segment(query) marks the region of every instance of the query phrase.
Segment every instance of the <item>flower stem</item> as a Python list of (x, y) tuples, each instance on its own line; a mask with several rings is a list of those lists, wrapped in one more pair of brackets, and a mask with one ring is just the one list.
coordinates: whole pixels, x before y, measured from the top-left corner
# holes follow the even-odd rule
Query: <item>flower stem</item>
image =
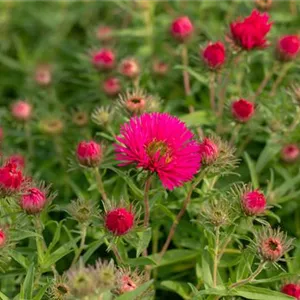
[[(182, 63), (184, 67), (183, 72), (183, 79), (185, 95), (187, 96), (191, 95), (190, 79), (189, 74), (187, 70), (189, 64), (188, 59), (188, 50), (186, 45), (184, 43), (182, 46), (181, 59), (182, 57)], [(191, 113), (195, 111), (194, 107), (191, 105), (189, 105), (189, 112)]]
[(98, 189), (101, 195), (104, 202), (107, 202), (108, 199), (105, 191), (101, 175), (100, 176), (99, 168), (95, 167), (97, 168), (94, 168), (94, 170), (96, 181), (98, 185)]
[(86, 235), (87, 231), (87, 227), (86, 224), (83, 224), (81, 230), (81, 240), (79, 248), (76, 252), (71, 265), (75, 264), (78, 260), (78, 259), (84, 248), (85, 244)]
[(258, 276), (265, 267), (267, 263), (267, 262), (262, 261), (259, 265), (257, 269), (247, 278), (243, 280), (241, 280), (229, 286), (229, 289), (232, 289), (243, 285), (249, 283), (253, 280), (254, 280), (256, 276)]
[(121, 255), (120, 255), (118, 250), (116, 246), (117, 245), (112, 245), (112, 250), (118, 262), (121, 263), (123, 262)]
[(291, 64), (290, 63), (286, 63), (281, 70), (280, 74), (279, 75), (273, 85), (271, 91), (269, 95), (272, 96), (274, 96), (278, 87), (283, 80), (286, 75), (288, 71), (291, 66)]
[(213, 287), (216, 287), (217, 285), (217, 278), (218, 268), (219, 258), (218, 251), (219, 253), (220, 236), (220, 230), (219, 225), (216, 229), (215, 236), (216, 234), (215, 243), (214, 255), (213, 270)]
[(213, 72), (211, 72), (210, 77), (209, 90), (210, 88), (210, 102), (211, 110), (214, 112), (216, 110), (215, 97), (215, 73)]
[(150, 215), (149, 196), (149, 191), (150, 189), (152, 176), (150, 175), (147, 179), (145, 183), (144, 194), (144, 226), (146, 229), (149, 225)]
[(205, 174), (205, 173), (203, 170), (199, 175), (197, 179), (195, 181), (191, 186), (189, 190), (186, 198), (183, 203), (183, 205), (175, 220), (174, 220), (169, 232), (167, 239), (164, 244), (159, 254), (160, 259), (162, 258), (167, 250), (174, 235), (177, 227), (186, 210), (189, 203), (190, 203), (191, 197), (192, 194), (195, 188), (196, 188), (203, 178)]

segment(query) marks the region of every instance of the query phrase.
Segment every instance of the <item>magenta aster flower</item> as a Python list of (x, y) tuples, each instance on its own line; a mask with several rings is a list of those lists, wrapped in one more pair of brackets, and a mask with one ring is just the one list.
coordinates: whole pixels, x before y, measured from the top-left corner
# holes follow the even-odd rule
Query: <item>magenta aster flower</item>
[(186, 125), (177, 118), (166, 113), (153, 113), (146, 113), (138, 117), (131, 118), (130, 121), (122, 126), (120, 134), (116, 139), (121, 143), (115, 145), (116, 157), (121, 162), (120, 167), (134, 163), (139, 167), (157, 173), (164, 187), (171, 189), (181, 186), (186, 182), (192, 179), (199, 169), (201, 161), (199, 145), (193, 138), (193, 134), (186, 126)]

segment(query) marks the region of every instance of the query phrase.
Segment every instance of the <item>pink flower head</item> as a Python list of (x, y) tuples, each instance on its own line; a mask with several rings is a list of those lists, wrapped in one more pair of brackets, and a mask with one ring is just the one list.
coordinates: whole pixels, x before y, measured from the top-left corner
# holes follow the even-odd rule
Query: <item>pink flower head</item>
[(130, 78), (136, 78), (140, 73), (140, 66), (136, 59), (131, 58), (127, 58), (122, 61), (119, 68), (120, 73), (124, 76)]
[(202, 53), (202, 55), (203, 59), (209, 68), (213, 69), (217, 69), (221, 67), (224, 64), (226, 56), (225, 55), (225, 48), (224, 44), (220, 42), (215, 42), (217, 43), (209, 43), (206, 47)]
[(105, 227), (116, 236), (120, 236), (125, 234), (132, 229), (132, 228), (134, 224), (134, 214), (130, 211), (124, 208), (117, 208), (110, 211), (106, 214), (105, 221)]
[(40, 65), (36, 68), (35, 75), (35, 79), (36, 83), (40, 85), (41, 86), (47, 86), (51, 83), (52, 77), (51, 66), (47, 64), (43, 64), (45, 65)]
[(300, 284), (294, 283), (290, 283), (283, 285), (283, 287), (281, 288), (281, 292), (288, 295), (293, 297), (297, 300), (300, 300)]
[(280, 38), (277, 44), (277, 52), (279, 60), (286, 61), (292, 60), (296, 58), (300, 51), (300, 39), (298, 36), (294, 35), (288, 35)]
[(180, 41), (184, 41), (191, 36), (194, 30), (193, 24), (192, 24), (190, 20), (187, 16), (183, 16), (174, 20), (171, 25), (171, 32), (172, 36)]
[(1, 249), (4, 245), (5, 246), (7, 239), (7, 238), (6, 234), (4, 230), (0, 228), (0, 247)]
[(288, 144), (283, 147), (281, 151), (281, 157), (283, 161), (290, 163), (294, 162), (298, 159), (300, 155), (300, 151), (299, 147), (295, 144)]
[(107, 79), (103, 82), (103, 89), (105, 93), (109, 96), (114, 96), (118, 94), (120, 92), (121, 88), (121, 84), (119, 79), (115, 77), (111, 77)]
[(152, 68), (153, 68), (153, 72), (157, 75), (162, 76), (166, 75), (169, 69), (169, 65), (165, 62), (161, 61), (154, 61)]
[(232, 104), (231, 108), (232, 114), (235, 118), (237, 120), (240, 122), (244, 123), (251, 119), (255, 111), (255, 107), (253, 103), (248, 101), (244, 99), (239, 99), (241, 100), (234, 101)]
[(8, 195), (12, 193), (20, 191), (23, 181), (24, 183), (24, 178), (21, 170), (19, 170), (16, 164), (12, 163), (8, 163), (6, 164), (0, 168), (0, 190), (4, 195)]
[(135, 290), (137, 287), (136, 283), (130, 278), (131, 277), (125, 274), (121, 279), (120, 290), (120, 292), (121, 294)]
[(112, 50), (108, 49), (102, 49), (92, 54), (92, 62), (95, 67), (99, 69), (106, 70), (112, 69), (114, 67), (115, 63), (115, 54)]
[(138, 117), (132, 117), (128, 123), (124, 124), (121, 128), (121, 134), (117, 138), (120, 144), (115, 145), (116, 157), (121, 162), (121, 166), (128, 165), (134, 163), (139, 167), (157, 173), (164, 187), (171, 189), (181, 186), (186, 182), (191, 180), (200, 168), (201, 158), (199, 148), (199, 144), (194, 141), (192, 132), (186, 126), (186, 125), (177, 118), (166, 113), (145, 113)]
[(99, 165), (102, 159), (103, 153), (102, 149), (100, 145), (94, 141), (83, 141), (78, 144), (77, 149), (77, 153), (76, 151), (77, 158), (80, 164), (87, 167), (95, 167)]
[(11, 163), (16, 165), (19, 169), (23, 169), (25, 166), (25, 161), (24, 157), (20, 154), (14, 154), (7, 158), (7, 163)]
[(110, 41), (112, 38), (112, 33), (113, 31), (111, 27), (103, 25), (100, 25), (97, 30), (96, 35), (98, 39), (99, 40), (105, 42)]
[(241, 202), (242, 208), (245, 214), (251, 216), (253, 216), (261, 214), (265, 211), (267, 203), (264, 194), (262, 193), (257, 190), (253, 191), (246, 191), (242, 196)]
[(271, 30), (272, 23), (268, 23), (269, 21), (269, 15), (266, 13), (261, 13), (257, 10), (253, 10), (251, 15), (242, 20), (239, 20), (230, 24), (231, 35), (234, 42), (239, 46), (245, 50), (251, 50), (257, 48), (262, 48), (266, 47), (266, 34)]
[(37, 188), (29, 188), (22, 196), (20, 201), (20, 205), (21, 207), (26, 213), (31, 214), (35, 214), (41, 212), (45, 206), (47, 202), (47, 198), (45, 192)]
[(209, 138), (205, 138), (200, 144), (200, 155), (201, 153), (202, 162), (206, 164), (210, 164), (214, 162), (217, 158), (219, 154), (219, 150), (217, 145), (210, 139)]
[(14, 102), (11, 108), (11, 113), (14, 118), (20, 121), (26, 121), (30, 119), (32, 112), (32, 107), (28, 102), (20, 100), (21, 101)]

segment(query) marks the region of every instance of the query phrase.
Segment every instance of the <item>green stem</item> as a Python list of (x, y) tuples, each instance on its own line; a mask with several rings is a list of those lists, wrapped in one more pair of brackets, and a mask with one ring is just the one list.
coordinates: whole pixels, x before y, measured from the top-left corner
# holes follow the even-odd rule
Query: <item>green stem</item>
[(216, 108), (215, 99), (215, 73), (213, 72), (211, 72), (210, 77), (209, 87), (210, 93), (210, 104), (212, 112), (215, 112)]
[(216, 227), (216, 232), (215, 245), (214, 254), (213, 271), (213, 287), (216, 287), (217, 285), (217, 276), (218, 270), (219, 256), (218, 254), (219, 250), (220, 238), (220, 228), (218, 227)]
[(280, 73), (273, 85), (271, 91), (269, 95), (271, 96), (275, 96), (275, 94), (279, 85), (283, 80), (291, 66), (291, 63), (286, 63), (282, 68)]
[(86, 235), (87, 231), (87, 226), (86, 224), (82, 224), (81, 233), (81, 240), (79, 248), (76, 252), (71, 265), (74, 265), (78, 260), (84, 248), (85, 244)]
[(267, 263), (262, 261), (259, 265), (255, 272), (254, 272), (247, 278), (243, 280), (241, 280), (229, 286), (229, 289), (232, 289), (243, 285), (248, 283), (252, 283), (250, 282), (255, 279), (256, 275), (257, 277), (265, 267)]
[(104, 187), (101, 175), (100, 174), (99, 170), (96, 166), (96, 168), (94, 168), (94, 171), (96, 180), (98, 187), (98, 189), (101, 195), (103, 200), (107, 203), (108, 200)]
[(150, 175), (147, 179), (145, 183), (144, 194), (144, 227), (147, 228), (148, 228), (149, 224), (150, 216), (149, 196), (149, 194), (151, 183), (152, 176)]

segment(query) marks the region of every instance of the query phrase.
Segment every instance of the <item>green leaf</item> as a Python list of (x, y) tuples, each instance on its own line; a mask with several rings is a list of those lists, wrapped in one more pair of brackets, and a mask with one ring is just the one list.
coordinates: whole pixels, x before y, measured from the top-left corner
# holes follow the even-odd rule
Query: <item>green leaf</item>
[(17, 262), (23, 267), (26, 269), (28, 268), (29, 264), (28, 259), (19, 252), (13, 250), (9, 250), (9, 255)]
[(49, 244), (47, 253), (50, 253), (57, 243), (59, 241), (61, 233), (61, 228), (64, 221), (63, 219), (60, 223), (55, 222), (56, 226), (57, 226), (55, 231), (54, 236), (50, 244)]
[(131, 266), (139, 266), (152, 265), (156, 265), (156, 263), (152, 258), (148, 257), (139, 257), (134, 259), (129, 259), (125, 262)]
[[(133, 291), (129, 292), (126, 293), (116, 298), (116, 300), (131, 300), (138, 299), (138, 297), (142, 297), (145, 292), (149, 289), (153, 282), (153, 280), (150, 280), (139, 287)], [(146, 299), (144, 298), (139, 298), (142, 299)]]
[(103, 237), (98, 240), (90, 244), (89, 243), (88, 250), (84, 253), (83, 257), (83, 261), (86, 263), (93, 253), (102, 245), (104, 241), (104, 237)]
[(50, 282), (46, 284), (38, 291), (38, 292), (33, 298), (33, 300), (41, 300), (49, 287), (52, 283)]
[(173, 68), (175, 69), (185, 70), (198, 81), (203, 84), (206, 85), (208, 84), (208, 81), (207, 76), (202, 75), (192, 69), (192, 68), (180, 65), (178, 65)]
[(259, 174), (272, 159), (280, 152), (281, 146), (278, 142), (277, 144), (270, 142), (269, 141), (261, 152), (256, 164), (256, 166), (255, 168), (257, 173)]
[(35, 270), (34, 263), (32, 263), (29, 268), (26, 274), (23, 284), (21, 288), (20, 297), (22, 299), (32, 299), (32, 295), (34, 282), (34, 278)]
[(238, 265), (236, 273), (236, 281), (246, 278), (250, 275), (251, 269), (251, 268), (255, 255), (248, 249), (244, 251), (241, 256), (239, 265)]
[(211, 114), (210, 112), (201, 110), (188, 114), (184, 115), (180, 117), (181, 121), (183, 121), (187, 126), (192, 127), (202, 125), (209, 125), (213, 123), (214, 122), (214, 118)]
[(0, 299), (3, 300), (10, 300), (7, 296), (0, 291)]
[(168, 281), (162, 281), (160, 285), (172, 291), (173, 291), (179, 295), (184, 299), (191, 299), (190, 295), (190, 286), (188, 285), (189, 284), (184, 282)]
[(213, 280), (210, 267), (210, 263), (209, 262), (210, 260), (208, 251), (205, 250), (203, 253), (202, 258), (202, 270), (201, 268), (202, 273), (202, 277), (205, 284), (210, 287), (213, 286)]
[(151, 240), (152, 234), (151, 228), (148, 228), (148, 229), (142, 232), (138, 232), (137, 234), (139, 238), (138, 245), (136, 251), (136, 257), (140, 257), (139, 256), (148, 246)]
[(259, 188), (259, 184), (258, 175), (257, 175), (254, 163), (248, 154), (245, 151), (244, 156), (249, 169), (251, 178), (252, 184), (254, 188), (255, 189)]
[(41, 237), (38, 233), (31, 231), (19, 229), (17, 231), (13, 231), (11, 234), (11, 240), (16, 241), (22, 240), (31, 237)]

